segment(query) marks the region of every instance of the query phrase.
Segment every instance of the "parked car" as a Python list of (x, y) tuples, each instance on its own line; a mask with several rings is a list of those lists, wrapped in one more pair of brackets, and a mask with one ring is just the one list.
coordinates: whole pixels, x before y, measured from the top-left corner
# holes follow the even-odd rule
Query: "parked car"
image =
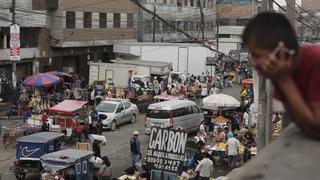
[(111, 98), (101, 102), (96, 108), (97, 112), (98, 111), (99, 115), (102, 114), (106, 115), (105, 119), (102, 120), (103, 128), (104, 129), (106, 129), (115, 130), (118, 125), (128, 122), (134, 123), (138, 114), (138, 109), (136, 105), (124, 99), (115, 99)]
[(184, 130), (186, 132), (191, 132), (195, 131), (199, 129), (200, 125), (204, 120), (203, 114), (198, 106), (195, 102), (187, 100), (172, 100), (170, 101), (165, 101), (157, 103), (151, 104), (148, 108), (146, 115), (145, 122), (145, 134), (148, 135), (151, 133), (151, 127), (154, 126), (165, 128), (180, 129)]

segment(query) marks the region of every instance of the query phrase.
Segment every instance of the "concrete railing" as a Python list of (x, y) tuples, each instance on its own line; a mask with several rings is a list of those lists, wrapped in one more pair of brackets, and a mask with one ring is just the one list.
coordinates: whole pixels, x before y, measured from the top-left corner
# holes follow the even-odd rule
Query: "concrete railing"
[(320, 151), (320, 141), (315, 140), (308, 137), (303, 133), (292, 123), (289, 127), (284, 130), (279, 138), (275, 140), (269, 145), (262, 150), (259, 155), (240, 168), (235, 170), (228, 175), (228, 179), (235, 180), (295, 180), (320, 179), (320, 171), (319, 167), (320, 157), (319, 153)]

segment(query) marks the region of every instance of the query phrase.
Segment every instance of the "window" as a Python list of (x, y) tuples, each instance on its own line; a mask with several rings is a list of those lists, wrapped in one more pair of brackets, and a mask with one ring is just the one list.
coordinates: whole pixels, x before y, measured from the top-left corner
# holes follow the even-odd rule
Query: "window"
[(167, 24), (163, 23), (162, 24), (162, 31), (165, 32), (169, 32), (169, 28)]
[(86, 28), (91, 28), (92, 26), (92, 13), (90, 12), (84, 12), (83, 21), (83, 27)]
[(189, 31), (194, 31), (195, 29), (195, 23), (194, 22), (190, 22), (189, 27)]
[(190, 106), (188, 107), (180, 108), (173, 111), (172, 110), (173, 116), (173, 117), (177, 117), (184, 116), (190, 114), (194, 113), (193, 112), (192, 107)]
[(177, 5), (178, 7), (182, 7), (182, 0), (177, 0)]
[[(174, 21), (170, 21), (170, 24), (175, 27), (176, 27), (176, 22)], [(170, 32), (175, 32), (175, 28), (171, 28), (170, 26)]]
[(32, 0), (32, 10), (44, 10), (44, 1), (40, 0)]
[(201, 23), (199, 22), (197, 22), (196, 25), (196, 30), (199, 31), (201, 27)]
[(248, 24), (249, 20), (250, 19), (238, 19), (238, 25), (241, 26), (246, 26)]
[(188, 22), (184, 22), (183, 29), (184, 31), (188, 31), (189, 27), (188, 29)]
[(195, 104), (193, 107), (192, 105), (193, 113), (199, 113), (200, 111), (200, 110)]
[(152, 33), (152, 21), (150, 20), (146, 20), (145, 23), (144, 28), (144, 32), (147, 33)]
[(81, 173), (81, 164), (79, 163), (77, 164), (76, 165), (76, 173), (79, 174)]
[(188, 0), (184, 0), (184, 6), (188, 6)]
[(160, 21), (159, 20), (155, 20), (155, 33), (160, 33)]
[(66, 14), (66, 28), (69, 29), (71, 28), (75, 28), (75, 12), (73, 12), (67, 11)]
[(105, 13), (100, 13), (99, 16), (99, 27), (102, 28), (107, 28), (107, 14)]
[(194, 0), (190, 0), (190, 6), (193, 7), (194, 7)]
[(182, 22), (181, 21), (177, 21), (177, 28), (182, 29)]
[(152, 109), (148, 109), (146, 115), (146, 117), (150, 118), (163, 119), (169, 119), (170, 117), (170, 113), (172, 113), (168, 110), (160, 110)]
[(112, 27), (116, 28), (120, 28), (121, 22), (121, 17), (120, 13), (114, 13), (114, 26)]
[(127, 14), (127, 27), (129, 28), (133, 28), (134, 27), (134, 23), (133, 20), (134, 22), (134, 18), (133, 14)]
[(221, 38), (230, 38), (231, 35), (229, 34), (219, 34), (218, 37)]
[(117, 108), (117, 112), (122, 112), (124, 109), (124, 107), (122, 103), (120, 104), (119, 104)]
[(127, 102), (124, 102), (125, 109), (127, 109), (131, 107), (131, 103)]
[(196, 0), (196, 3), (197, 7), (200, 7), (200, 0)]
[(82, 168), (82, 170), (83, 174), (87, 174), (87, 165), (88, 167), (87, 161), (83, 161)]

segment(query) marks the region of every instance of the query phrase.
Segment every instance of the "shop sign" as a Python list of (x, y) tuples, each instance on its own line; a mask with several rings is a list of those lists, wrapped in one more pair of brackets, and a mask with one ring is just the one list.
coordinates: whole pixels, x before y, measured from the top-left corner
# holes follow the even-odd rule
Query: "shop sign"
[(21, 57), (20, 56), (20, 26), (16, 24), (14, 24), (10, 26), (10, 60), (13, 61), (20, 61)]
[(176, 173), (181, 172), (183, 164), (185, 160), (185, 154), (187, 137), (187, 133), (180, 130), (175, 130), (163, 128), (155, 127), (151, 127), (151, 133), (148, 147), (147, 156), (147, 163), (154, 169), (163, 171), (168, 172), (172, 172)]

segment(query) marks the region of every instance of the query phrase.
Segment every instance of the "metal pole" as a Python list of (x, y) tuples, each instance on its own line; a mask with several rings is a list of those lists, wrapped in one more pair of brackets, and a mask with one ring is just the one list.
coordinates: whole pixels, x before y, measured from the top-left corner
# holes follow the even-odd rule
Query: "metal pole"
[[(260, 151), (270, 142), (271, 138), (271, 126), (272, 104), (272, 84), (270, 83), (269, 82), (267, 86), (267, 80), (259, 75), (258, 79), (259, 81), (258, 86), (258, 128), (257, 141), (258, 151)], [(272, 0), (262, 0), (261, 2), (262, 6), (261, 10), (262, 12), (269, 11), (272, 9)]]
[[(143, 13), (144, 13), (142, 8), (140, 6), (138, 9), (138, 23), (139, 21), (138, 26), (138, 42), (143, 42), (144, 38), (143, 40), (144, 28), (144, 24)], [(144, 0), (139, 0), (139, 3), (142, 4), (144, 3)]]
[[(16, 67), (16, 63), (14, 60), (12, 63), (12, 77), (13, 93), (13, 98), (14, 96), (13, 100), (16, 101), (15, 93), (17, 81), (16, 76), (16, 71), (17, 73)], [(15, 24), (16, 23), (15, 16), (16, 15), (15, 11), (16, 7), (16, 0), (12, 0), (12, 5), (11, 9), (12, 13), (12, 24)], [(16, 103), (15, 101), (14, 103)]]
[(154, 14), (152, 19), (153, 21), (153, 44), (155, 41), (155, 29), (156, 31), (155, 23), (156, 25), (155, 20), (156, 8), (154, 5)]
[(219, 52), (219, 21), (220, 23), (219, 19), (219, 15), (217, 12), (216, 19), (216, 48)]
[(295, 18), (296, 14), (295, 9), (295, 0), (286, 0), (287, 8), (288, 6), (286, 13), (286, 15), (290, 22), (293, 28), (296, 29), (295, 22)]

